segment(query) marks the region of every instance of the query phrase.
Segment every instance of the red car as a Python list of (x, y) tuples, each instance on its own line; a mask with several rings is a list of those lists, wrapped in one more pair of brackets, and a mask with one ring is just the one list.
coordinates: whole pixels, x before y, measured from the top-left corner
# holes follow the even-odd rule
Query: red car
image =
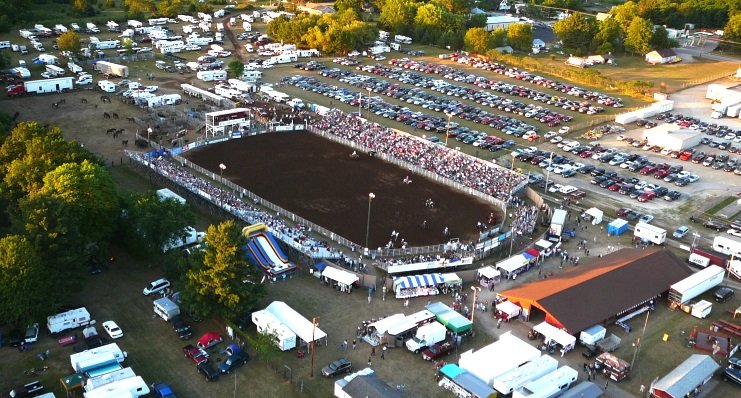
[(643, 175), (648, 175), (656, 172), (658, 168), (656, 167), (658, 166), (646, 166), (640, 170), (640, 174)]
[(583, 151), (585, 152), (581, 152), (579, 155), (580, 158), (588, 158), (592, 156), (593, 152), (591, 151)]
[(208, 353), (203, 349), (189, 344), (182, 349), (185, 357), (190, 359), (198, 365), (199, 364), (208, 361)]
[(652, 191), (647, 191), (642, 194), (637, 198), (639, 202), (647, 202), (653, 200), (657, 195)]
[(223, 337), (216, 332), (207, 332), (199, 338), (197, 342), (197, 346), (202, 349), (207, 349), (216, 345), (223, 341)]
[(658, 171), (654, 174), (654, 177), (657, 179), (662, 179), (670, 174), (669, 170), (667, 169), (663, 169)]
[(685, 151), (679, 155), (679, 159), (683, 161), (687, 161), (691, 160), (693, 154), (691, 153), (693, 152)]
[(618, 191), (620, 187), (622, 184), (618, 182), (616, 182), (608, 187), (608, 190), (613, 192)]
[(445, 342), (441, 343), (435, 344), (423, 351), (422, 355), (423, 359), (431, 361), (439, 358), (444, 355), (449, 355), (450, 353), (455, 347), (451, 342)]

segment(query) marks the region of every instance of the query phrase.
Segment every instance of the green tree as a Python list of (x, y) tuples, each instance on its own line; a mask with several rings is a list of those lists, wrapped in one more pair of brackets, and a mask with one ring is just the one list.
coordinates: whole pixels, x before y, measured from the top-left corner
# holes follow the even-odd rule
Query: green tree
[(195, 223), (195, 218), (188, 205), (173, 199), (167, 199), (161, 200), (153, 191), (128, 196), (124, 200), (124, 213), (121, 232), (127, 245), (131, 251), (143, 257), (150, 257), (161, 252), (163, 245), (187, 234), (187, 228)]
[(624, 35), (622, 27), (614, 18), (609, 18), (600, 22), (594, 39), (596, 47), (602, 49), (601, 53), (616, 51), (622, 48), (622, 44), (624, 39)]
[(534, 37), (531, 25), (522, 23), (516, 23), (509, 26), (507, 33), (508, 42), (513, 49), (524, 52), (530, 52), (532, 48), (532, 44)]
[(246, 337), (249, 346), (253, 348), (256, 354), (256, 357), (261, 361), (267, 363), (271, 363), (280, 352), (277, 345), (278, 337), (276, 331), (271, 331), (267, 333), (257, 333), (253, 335), (249, 334)]
[(45, 175), (41, 189), (32, 195), (47, 196), (58, 200), (64, 205), (68, 219), (78, 229), (86, 244), (92, 242), (99, 244), (107, 243), (112, 236), (119, 211), (119, 203), (112, 177), (106, 168), (85, 160), (80, 163), (65, 163)]
[(78, 54), (81, 49), (81, 43), (79, 35), (75, 32), (71, 30), (60, 35), (57, 41), (59, 49), (63, 51), (69, 51), (74, 54)]
[(130, 38), (124, 38), (122, 41), (122, 45), (125, 50), (125, 53), (129, 55), (134, 53), (135, 52), (134, 45), (134, 41)]
[(652, 26), (650, 22), (640, 17), (635, 17), (628, 28), (624, 44), (627, 50), (634, 54), (645, 54), (650, 51), (650, 43), (652, 36)]
[(87, 0), (72, 0), (72, 6), (74, 11), (79, 14), (84, 14), (88, 6), (88, 4)]
[(417, 12), (414, 21), (415, 25), (432, 29), (440, 29), (443, 25), (443, 16), (444, 12), (443, 8), (436, 4), (432, 3), (428, 3), (417, 8)]
[(741, 42), (741, 12), (738, 12), (730, 18), (724, 29), (724, 35), (727, 39), (732, 41)]
[(653, 32), (650, 40), (650, 44), (651, 48), (656, 49), (667, 49), (673, 47), (676, 43), (676, 42), (668, 38), (668, 33), (666, 29), (662, 26), (658, 26)]
[(490, 32), (490, 43), (489, 47), (494, 48), (502, 47), (507, 45), (507, 39), (508, 33), (506, 29), (502, 28), (496, 28)]
[(36, 122), (23, 122), (14, 128), (0, 147), (0, 178), (2, 182), (0, 186), (0, 194), (9, 199), (13, 203), (17, 203), (20, 198), (38, 191), (44, 184), (43, 180), (47, 173), (66, 163), (77, 163), (87, 160), (97, 163), (101, 163), (94, 155), (76, 143), (65, 141), (59, 129), (55, 127), (47, 129)]
[(489, 44), (489, 33), (482, 28), (471, 28), (466, 31), (464, 39), (465, 48), (470, 51), (481, 54), (485, 54), (488, 49)]
[(240, 229), (232, 219), (209, 227), (206, 236), (202, 263), (194, 265), (187, 273), (183, 299), (194, 300), (195, 308), (203, 316), (216, 315), (229, 319), (234, 319), (243, 309), (253, 306), (264, 294), (264, 285), (257, 282), (261, 276), (256, 267), (248, 266), (243, 258), (244, 254), (241, 248), (244, 244)]
[(438, 4), (445, 8), (447, 12), (455, 14), (467, 16), (470, 12), (473, 2), (470, 0), (435, 0)]
[(361, 0), (336, 0), (334, 4), (334, 9), (339, 12), (346, 11), (344, 10), (350, 9), (354, 10), (359, 16), (362, 11), (362, 7), (363, 3)]
[(393, 34), (407, 33), (411, 32), (412, 24), (415, 18), (416, 12), (416, 8), (414, 4), (411, 0), (386, 0), (381, 10), (379, 18), (379, 23)]
[(467, 21), (466, 26), (469, 28), (480, 27), (482, 28), (486, 26), (487, 15), (485, 14), (476, 14), (471, 16), (469, 20)]
[(627, 1), (621, 5), (613, 6), (609, 14), (613, 15), (615, 20), (622, 25), (625, 32), (632, 22), (634, 18), (639, 15), (638, 7), (636, 3), (632, 1)]
[(18, 235), (10, 235), (0, 239), (0, 283), (3, 287), (0, 291), (0, 319), (11, 325), (25, 325), (43, 320), (53, 309), (55, 297), (53, 293), (58, 288), (45, 270), (42, 260), (36, 249), (25, 237)]
[(234, 77), (239, 78), (241, 77), (244, 71), (244, 65), (241, 61), (235, 60), (233, 61), (232, 61), (228, 64), (228, 68), (231, 73)]
[(596, 29), (593, 20), (585, 18), (583, 14), (576, 12), (568, 17), (555, 23), (553, 29), (557, 37), (562, 41), (565, 48), (572, 49), (579, 49), (588, 51), (593, 40)]

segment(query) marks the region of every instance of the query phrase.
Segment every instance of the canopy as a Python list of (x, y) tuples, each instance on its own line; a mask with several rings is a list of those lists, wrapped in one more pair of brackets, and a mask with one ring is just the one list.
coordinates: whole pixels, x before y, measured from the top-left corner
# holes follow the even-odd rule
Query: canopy
[(601, 223), (603, 218), (603, 211), (595, 207), (589, 209), (584, 213), (592, 217), (592, 225), (596, 225)]
[(534, 327), (533, 329), (544, 336), (546, 341), (551, 340), (556, 333), (560, 329), (546, 322), (542, 322)]
[(310, 342), (320, 340), (327, 337), (327, 334), (317, 327), (316, 327), (307, 319), (283, 302), (279, 301), (275, 301), (266, 307), (266, 310), (273, 314), (278, 320), (305, 342)]
[(508, 273), (511, 273), (526, 265), (530, 261), (524, 256), (519, 254), (504, 260), (496, 264), (496, 268), (504, 271)]
[(489, 279), (493, 279), (498, 277), (501, 276), (501, 272), (497, 270), (491, 266), (485, 266), (487, 267), (483, 267), (478, 270), (478, 275)]
[(405, 321), (406, 317), (403, 313), (398, 313), (385, 318), (370, 324), (369, 326), (375, 328), (377, 334), (382, 335), (386, 333), (389, 329)]
[(327, 278), (349, 286), (359, 281), (359, 278), (356, 274), (343, 270), (329, 266), (326, 266), (321, 275)]
[(535, 247), (536, 246), (544, 250), (550, 248), (553, 244), (552, 242), (542, 239), (535, 243)]
[(497, 311), (501, 311), (508, 315), (508, 318), (512, 318), (518, 316), (521, 312), (521, 307), (509, 301), (505, 301), (496, 305)]
[(554, 341), (563, 347), (567, 347), (571, 348), (575, 347), (576, 337), (561, 329), (558, 329), (553, 336), (551, 336)]
[(527, 258), (529, 255), (529, 259), (536, 258), (537, 258), (540, 256), (540, 252), (536, 249), (534, 248), (530, 248), (524, 251), (523, 253)]
[(326, 261), (322, 260), (314, 265), (314, 268), (320, 272), (320, 273), (325, 270), (324, 269), (328, 267), (329, 265)]
[(394, 278), (394, 291), (405, 288), (413, 288), (431, 286), (436, 286), (440, 284), (445, 283), (450, 279), (459, 279), (456, 274), (443, 274), (436, 273), (430, 274), (414, 275)]

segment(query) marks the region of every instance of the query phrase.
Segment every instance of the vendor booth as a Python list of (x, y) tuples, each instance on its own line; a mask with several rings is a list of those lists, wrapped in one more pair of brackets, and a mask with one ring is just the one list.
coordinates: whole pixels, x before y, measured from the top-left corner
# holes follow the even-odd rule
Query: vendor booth
[(608, 224), (607, 232), (609, 236), (618, 236), (628, 230), (628, 221), (618, 218)]
[(489, 288), (500, 282), (501, 275), (500, 271), (491, 266), (486, 266), (481, 268), (477, 272), (477, 277), (482, 287)]
[(455, 289), (462, 285), (462, 280), (457, 274), (453, 273), (441, 274), (436, 273), (432, 274), (414, 275), (394, 278), (393, 285), (393, 289), (397, 298), (408, 298), (415, 297), (436, 295), (440, 293), (447, 294), (450, 289)]
[(437, 321), (446, 326), (452, 333), (457, 335), (468, 334), (472, 329), (472, 322), (467, 318), (441, 302), (435, 302), (425, 306), (425, 308), (435, 315)]
[(321, 273), (321, 278), (322, 282), (329, 284), (334, 288), (342, 292), (351, 293), (353, 287), (358, 286), (359, 278), (356, 274), (337, 268), (329, 266), (326, 266)]
[(551, 325), (546, 322), (542, 322), (534, 327), (533, 330), (544, 337), (544, 344), (547, 346), (557, 345), (561, 346), (562, 355), (571, 350), (575, 347), (576, 337), (563, 330)]
[(505, 320), (510, 320), (517, 317), (521, 314), (522, 308), (519, 306), (509, 301), (504, 301), (497, 304), (495, 316), (500, 319)]
[(530, 262), (527, 257), (521, 254), (518, 254), (502, 261), (496, 264), (496, 268), (508, 279), (515, 279), (517, 274), (524, 272), (529, 268)]
[(362, 338), (371, 345), (379, 345), (386, 334), (389, 330), (406, 323), (406, 316), (402, 313), (398, 313), (379, 320), (368, 325), (368, 329), (369, 333)]
[(606, 377), (618, 382), (628, 377), (630, 373), (630, 364), (612, 354), (604, 352), (598, 356), (595, 361), (595, 369)]
[(603, 219), (603, 211), (595, 207), (594, 207), (587, 210), (583, 213), (581, 217), (587, 221), (591, 221), (592, 225), (597, 225), (601, 223)]

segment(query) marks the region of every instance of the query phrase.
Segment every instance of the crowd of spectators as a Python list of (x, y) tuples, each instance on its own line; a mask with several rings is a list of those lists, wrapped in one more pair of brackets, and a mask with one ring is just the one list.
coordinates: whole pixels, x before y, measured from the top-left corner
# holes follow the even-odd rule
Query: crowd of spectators
[(333, 109), (325, 114), (323, 118), (313, 125), (317, 128), (367, 147), (369, 150), (385, 154), (404, 161), (488, 195), (504, 200), (511, 196), (511, 191), (524, 181), (525, 176), (497, 166), (482, 160), (419, 138), (398, 132), (349, 114)]
[(509, 214), (511, 219), (510, 224), (510, 229), (522, 235), (530, 235), (534, 231), (537, 221), (539, 210), (537, 206), (526, 206), (522, 199), (516, 197), (511, 199), (509, 205), (515, 207), (515, 210)]
[(278, 239), (314, 258), (340, 258), (342, 253), (333, 248), (325, 241), (312, 238), (309, 234), (310, 228), (300, 225), (290, 225), (276, 216), (270, 214), (255, 206), (250, 205), (240, 197), (229, 191), (215, 185), (203, 178), (195, 176), (184, 168), (173, 163), (168, 157), (160, 156), (149, 158), (147, 154), (131, 152), (128, 156), (143, 164), (151, 163), (150, 167), (160, 174), (192, 192), (220, 206), (248, 224), (264, 223)]

